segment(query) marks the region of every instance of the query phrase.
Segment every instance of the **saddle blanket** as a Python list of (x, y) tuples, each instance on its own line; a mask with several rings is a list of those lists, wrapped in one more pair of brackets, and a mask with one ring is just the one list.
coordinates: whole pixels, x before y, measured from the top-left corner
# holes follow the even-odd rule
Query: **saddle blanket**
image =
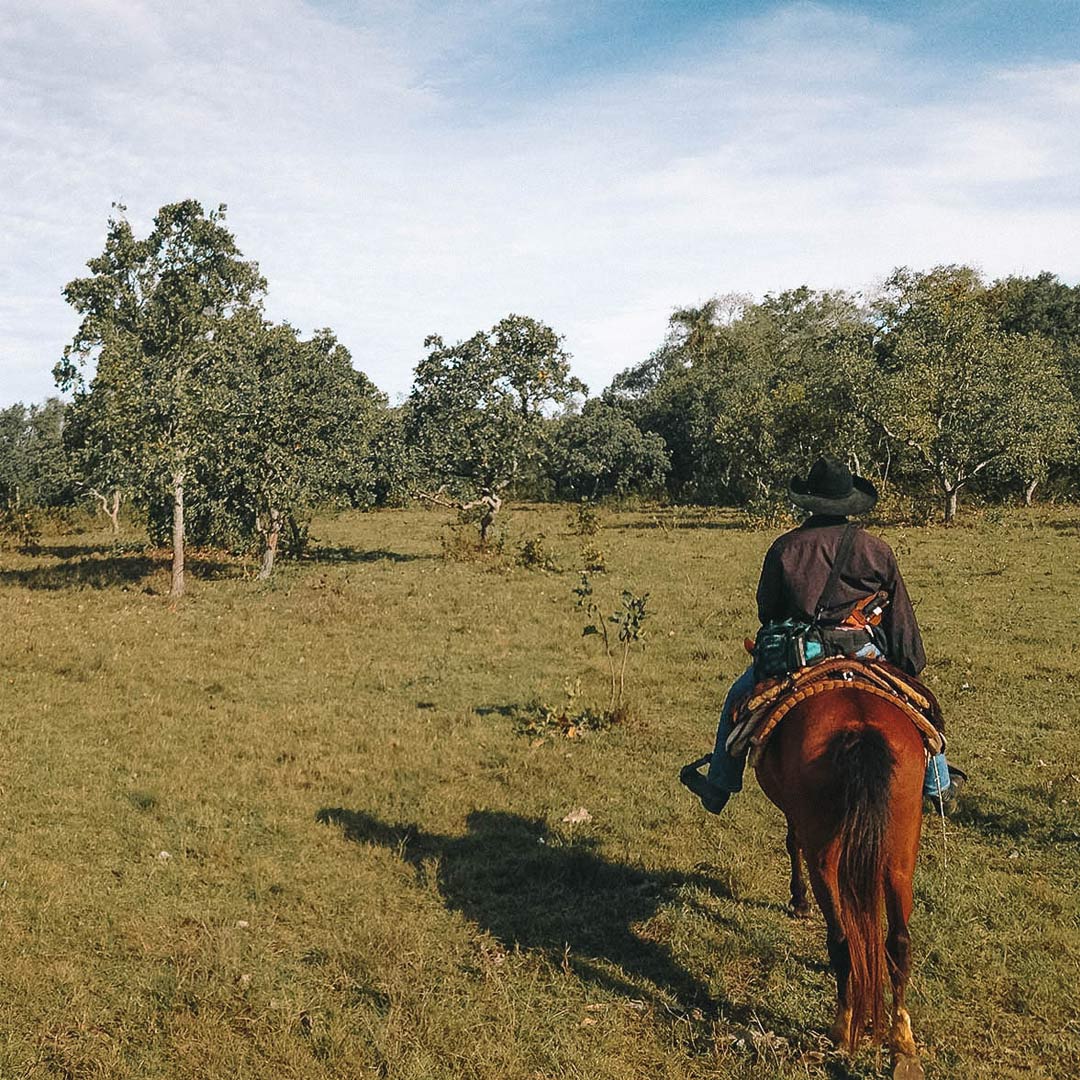
[(920, 681), (882, 660), (841, 657), (820, 662), (778, 678), (759, 683), (749, 695), (735, 706), (732, 732), (726, 744), (729, 755), (740, 756), (748, 752), (751, 766), (756, 763), (769, 737), (783, 718), (798, 704), (809, 697), (835, 689), (856, 689), (888, 700), (905, 714), (919, 731), (929, 752), (933, 754), (943, 752), (946, 746), (940, 707), (934, 695)]

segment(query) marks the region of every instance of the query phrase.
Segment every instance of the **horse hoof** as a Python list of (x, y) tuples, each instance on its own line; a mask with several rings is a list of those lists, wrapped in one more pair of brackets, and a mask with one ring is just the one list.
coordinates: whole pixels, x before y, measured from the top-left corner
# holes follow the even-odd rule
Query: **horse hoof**
[(924, 1080), (925, 1073), (917, 1057), (909, 1055), (901, 1055), (897, 1057), (893, 1073), (893, 1080)]
[(788, 910), (790, 917), (797, 920), (805, 920), (810, 918), (811, 914), (811, 909), (809, 904), (804, 904), (800, 905), (791, 905)]

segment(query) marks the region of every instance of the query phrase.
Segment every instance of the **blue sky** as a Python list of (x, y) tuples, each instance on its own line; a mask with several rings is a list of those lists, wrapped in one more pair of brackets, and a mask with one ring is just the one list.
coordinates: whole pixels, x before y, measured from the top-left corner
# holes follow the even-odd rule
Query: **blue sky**
[(101, 247), (112, 200), (123, 201), (139, 232), (164, 202), (191, 196), (229, 207), (229, 225), (269, 279), (268, 314), (304, 329), (332, 326), (364, 371), (393, 396), (406, 392), (426, 334), (461, 338), (511, 312), (534, 315), (564, 334), (578, 374), (597, 390), (660, 343), (671, 308), (734, 290), (760, 294), (801, 284), (869, 290), (895, 266), (970, 261), (990, 276), (1051, 270), (1074, 283), (1080, 276), (1080, 4), (1068, 0), (823, 3), (654, 3), (602, 0), (355, 0), (185, 0), (0, 0), (0, 405), (51, 393), (51, 368), (76, 326), (60, 290)]

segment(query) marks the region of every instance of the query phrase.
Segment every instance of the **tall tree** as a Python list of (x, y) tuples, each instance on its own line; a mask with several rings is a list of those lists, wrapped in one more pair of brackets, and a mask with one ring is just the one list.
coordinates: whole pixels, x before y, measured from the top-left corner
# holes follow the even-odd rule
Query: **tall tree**
[(568, 403), (575, 394), (585, 393), (585, 385), (569, 374), (569, 359), (558, 336), (548, 327), (531, 318), (509, 315), (491, 329), (449, 346), (436, 334), (424, 340), (428, 354), (416, 367), (413, 388), (404, 410), (404, 437), (414, 456), (414, 471), (420, 485), (440, 488), (457, 497), (485, 500), (486, 517), (493, 517), (501, 489), (537, 475), (542, 459), (545, 410)]
[[(117, 216), (109, 219), (105, 250), (87, 263), (91, 275), (71, 281), (64, 290), (65, 299), (82, 315), (82, 322), (55, 373), (59, 385), (80, 397), (98, 395), (109, 399), (107, 406), (92, 411), (86, 437), (102, 456), (124, 457), (141, 482), (139, 492), (147, 501), (165, 495), (170, 501), (173, 549), (171, 596), (181, 596), (184, 588), (185, 487), (206, 447), (206, 417), (220, 411), (221, 386), (213, 339), (228, 318), (241, 310), (258, 307), (266, 287), (255, 263), (244, 259), (225, 223), (225, 206), (207, 213), (195, 199), (162, 206), (147, 237), (137, 238), (120, 205)], [(89, 359), (97, 363), (89, 388), (85, 387), (80, 369)]]
[(223, 335), (229, 407), (217, 435), (223, 444), (221, 481), (234, 512), (259, 536), (262, 546), (261, 579), (271, 575), (283, 529), (291, 525), (294, 537), (302, 533), (311, 510), (321, 502), (338, 500), (353, 504), (370, 503), (374, 496), (368, 449), (385, 398), (364, 375), (353, 368), (349, 352), (328, 329), (317, 331), (310, 340), (301, 340), (292, 326), (266, 324), (254, 313), (229, 321)]
[(946, 524), (955, 520), (960, 492), (985, 470), (1013, 463), (1018, 468), (1035, 468), (1067, 450), (1075, 435), (1070, 417), (1054, 406), (1066, 395), (1061, 373), (1039, 339), (1004, 333), (994, 319), (984, 284), (976, 271), (964, 266), (941, 266), (923, 274), (900, 268), (891, 276), (877, 302), (879, 329), (876, 346), (880, 376), (864, 388), (862, 409), (892, 439), (906, 449), (916, 464), (935, 481), (942, 497)]

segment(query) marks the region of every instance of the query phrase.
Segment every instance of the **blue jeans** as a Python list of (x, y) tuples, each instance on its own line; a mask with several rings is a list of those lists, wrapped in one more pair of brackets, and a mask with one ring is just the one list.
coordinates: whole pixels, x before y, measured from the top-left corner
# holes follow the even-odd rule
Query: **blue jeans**
[[(735, 704), (753, 690), (756, 682), (752, 666), (737, 678), (728, 693), (721, 712), (714, 749), (707, 775), (708, 780), (718, 788), (731, 793), (740, 792), (747, 754), (735, 757), (727, 752), (726, 745), (732, 729), (732, 716)], [(945, 754), (941, 753), (932, 757), (928, 763), (924, 779), (923, 793), (929, 797), (948, 790), (950, 782)], [(857, 652), (857, 656), (875, 658), (881, 655), (878, 649), (872, 643), (866, 645)]]

